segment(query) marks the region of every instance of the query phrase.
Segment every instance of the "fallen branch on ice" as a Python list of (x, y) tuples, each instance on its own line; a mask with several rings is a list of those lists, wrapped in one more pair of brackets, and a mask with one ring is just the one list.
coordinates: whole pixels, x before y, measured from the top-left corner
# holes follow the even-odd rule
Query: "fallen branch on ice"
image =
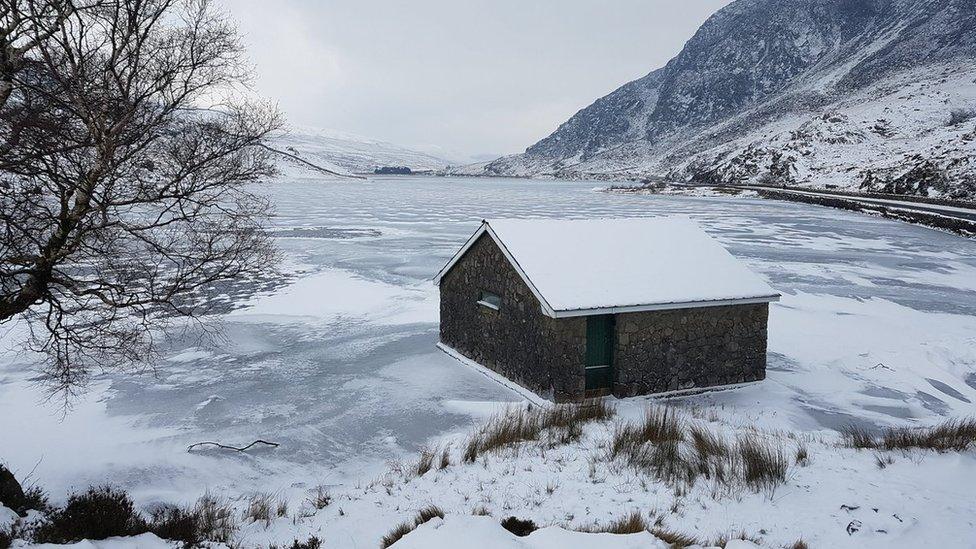
[(258, 444), (261, 444), (273, 447), (278, 447), (279, 443), (270, 442), (259, 439), (243, 447), (238, 447), (226, 445), (217, 442), (207, 441), (195, 443), (188, 446), (187, 451), (189, 452), (196, 447), (206, 445), (212, 445), (222, 449), (234, 450), (239, 452), (243, 452)]

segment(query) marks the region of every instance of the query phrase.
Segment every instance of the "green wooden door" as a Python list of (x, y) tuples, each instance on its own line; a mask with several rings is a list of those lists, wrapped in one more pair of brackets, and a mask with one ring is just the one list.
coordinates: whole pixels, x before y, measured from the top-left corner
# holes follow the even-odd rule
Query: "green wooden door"
[(613, 379), (612, 356), (614, 333), (614, 315), (587, 316), (586, 337), (585, 392), (590, 396), (609, 393), (612, 388)]

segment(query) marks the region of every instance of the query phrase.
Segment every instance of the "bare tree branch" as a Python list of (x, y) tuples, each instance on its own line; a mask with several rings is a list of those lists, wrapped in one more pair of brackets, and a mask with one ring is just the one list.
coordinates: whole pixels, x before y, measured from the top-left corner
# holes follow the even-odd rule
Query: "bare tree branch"
[(45, 374), (53, 390), (71, 393), (82, 387), (93, 369), (152, 369), (157, 351), (154, 334), (176, 318), (196, 318), (208, 312), (208, 294), (222, 281), (262, 275), (274, 265), (275, 253), (262, 227), (271, 206), (250, 187), (273, 174), (273, 153), (264, 147), (269, 134), (280, 127), (280, 118), (274, 107), (234, 100), (231, 92), (247, 80), (236, 29), (205, 0), (0, 0), (0, 155), (0, 323), (22, 317), (31, 327), (30, 347), (50, 356)]

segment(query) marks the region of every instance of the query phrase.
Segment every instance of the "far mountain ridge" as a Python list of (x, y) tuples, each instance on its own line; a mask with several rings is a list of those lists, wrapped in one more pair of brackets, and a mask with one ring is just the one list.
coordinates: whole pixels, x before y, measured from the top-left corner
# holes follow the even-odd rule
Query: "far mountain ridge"
[(970, 0), (737, 0), (711, 16), (669, 64), (625, 85), (578, 112), (551, 135), (528, 148), (523, 154), (500, 158), (473, 171), (484, 174), (569, 177), (638, 178), (653, 176), (712, 183), (752, 181), (855, 188), (944, 196), (976, 196), (976, 98), (976, 4)]

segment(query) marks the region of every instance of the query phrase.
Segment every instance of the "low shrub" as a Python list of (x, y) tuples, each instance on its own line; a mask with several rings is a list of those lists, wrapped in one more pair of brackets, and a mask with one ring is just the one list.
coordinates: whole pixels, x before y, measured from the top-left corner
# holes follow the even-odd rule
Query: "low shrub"
[(5, 529), (0, 528), (0, 549), (7, 549), (12, 546), (13, 537), (12, 533)]
[(150, 531), (161, 538), (168, 540), (181, 542), (184, 547), (192, 547), (200, 545), (204, 540), (200, 513), (193, 509), (185, 509), (174, 507), (169, 507), (156, 510), (150, 514), (149, 527)]
[(35, 485), (36, 486), (31, 486), (24, 490), (24, 510), (34, 510), (46, 514), (53, 510), (52, 509), (47, 494), (43, 489)]
[(145, 521), (134, 508), (133, 502), (126, 492), (108, 486), (90, 487), (86, 492), (69, 496), (67, 503), (63, 508), (53, 511), (49, 516), (49, 520), (34, 531), (34, 541), (41, 543), (69, 543), (84, 539), (99, 540), (115, 536), (126, 536), (137, 535), (148, 531), (148, 526)]
[(531, 519), (519, 519), (513, 516), (511, 516), (501, 521), (501, 526), (506, 530), (519, 537), (523, 537), (527, 536), (539, 528)]

